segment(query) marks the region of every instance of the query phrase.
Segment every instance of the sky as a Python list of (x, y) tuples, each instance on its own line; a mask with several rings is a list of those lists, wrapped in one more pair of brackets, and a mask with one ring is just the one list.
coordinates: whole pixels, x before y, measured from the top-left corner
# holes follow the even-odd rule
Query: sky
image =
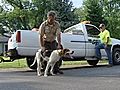
[(83, 2), (83, 0), (70, 0), (73, 2), (73, 6), (77, 8), (81, 7)]
[[(73, 2), (73, 6), (77, 8), (78, 8), (82, 6), (83, 0), (70, 0)], [(0, 0), (0, 4), (1, 4), (1, 0)]]

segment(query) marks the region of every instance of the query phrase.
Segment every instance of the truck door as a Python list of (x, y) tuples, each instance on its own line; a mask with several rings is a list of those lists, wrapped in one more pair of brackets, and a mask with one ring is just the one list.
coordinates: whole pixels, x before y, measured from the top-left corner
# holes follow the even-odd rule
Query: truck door
[(98, 37), (99, 39), (98, 35), (100, 32), (98, 28), (93, 25), (88, 24), (87, 26), (87, 24), (85, 25), (88, 37), (87, 41), (86, 42), (86, 57), (94, 57), (95, 55), (95, 45), (96, 43), (94, 42), (99, 41)]
[(77, 24), (77, 25), (71, 27), (65, 30), (65, 31), (62, 36), (62, 43), (64, 48), (68, 48), (74, 51), (74, 54), (72, 54), (76, 57), (81, 57), (85, 56), (85, 41), (84, 34), (81, 27), (81, 24)]

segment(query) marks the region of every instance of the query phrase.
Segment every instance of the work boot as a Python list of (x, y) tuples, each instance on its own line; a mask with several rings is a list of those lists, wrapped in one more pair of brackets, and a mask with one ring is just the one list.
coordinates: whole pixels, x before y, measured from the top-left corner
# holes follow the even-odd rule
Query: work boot
[(59, 70), (58, 71), (57, 73), (62, 74), (64, 74), (63, 71)]
[(108, 68), (114, 66), (112, 64), (108, 64), (107, 66)]

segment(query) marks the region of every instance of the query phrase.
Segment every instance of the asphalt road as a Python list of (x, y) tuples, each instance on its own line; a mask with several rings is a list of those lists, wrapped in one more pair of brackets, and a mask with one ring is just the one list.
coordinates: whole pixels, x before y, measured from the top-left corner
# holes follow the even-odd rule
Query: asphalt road
[(59, 75), (46, 77), (37, 77), (36, 75), (36, 71), (31, 70), (27, 69), (0, 69), (0, 90), (120, 90), (120, 65), (118, 66), (114, 66), (109, 68), (104, 65), (100, 66), (100, 65), (96, 67), (85, 66), (74, 68), (67, 69), (63, 69), (64, 74), (63, 75)]

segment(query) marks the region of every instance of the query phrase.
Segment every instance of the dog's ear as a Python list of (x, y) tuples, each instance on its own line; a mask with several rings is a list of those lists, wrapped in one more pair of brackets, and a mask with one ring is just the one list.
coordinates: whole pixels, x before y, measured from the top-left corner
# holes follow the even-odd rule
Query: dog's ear
[(61, 51), (59, 53), (60, 56), (62, 56), (66, 54), (66, 53), (70, 51), (69, 49), (61, 49)]
[(63, 54), (66, 54), (64, 53), (71, 51), (68, 49), (63, 49)]

